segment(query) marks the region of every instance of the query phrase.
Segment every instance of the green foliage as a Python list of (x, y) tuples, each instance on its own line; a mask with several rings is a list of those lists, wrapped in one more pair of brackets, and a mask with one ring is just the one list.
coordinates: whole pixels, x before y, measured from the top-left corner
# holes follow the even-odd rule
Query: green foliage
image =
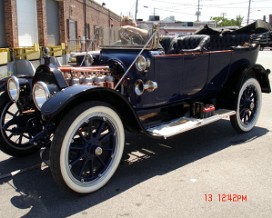
[(224, 17), (218, 16), (220, 17), (211, 17), (211, 20), (215, 20), (217, 24), (217, 27), (232, 26), (236, 26), (241, 27), (242, 22), (243, 20), (243, 16), (242, 18), (239, 14), (236, 18), (237, 19), (232, 19), (230, 20)]

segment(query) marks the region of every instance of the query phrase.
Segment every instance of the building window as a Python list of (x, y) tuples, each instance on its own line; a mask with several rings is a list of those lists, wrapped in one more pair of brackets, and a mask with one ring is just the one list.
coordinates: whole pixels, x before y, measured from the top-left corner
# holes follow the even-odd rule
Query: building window
[(90, 24), (85, 24), (85, 35), (86, 39), (90, 39)]

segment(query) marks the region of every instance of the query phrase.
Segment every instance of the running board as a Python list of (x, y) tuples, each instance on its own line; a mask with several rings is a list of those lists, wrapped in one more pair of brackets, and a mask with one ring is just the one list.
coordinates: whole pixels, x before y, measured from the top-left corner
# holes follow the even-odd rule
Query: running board
[(158, 126), (153, 127), (147, 129), (147, 132), (154, 136), (158, 136), (166, 138), (169, 137), (197, 128), (217, 121), (224, 118), (227, 118), (232, 115), (236, 114), (236, 112), (232, 110), (220, 109), (221, 110), (216, 110), (214, 115), (210, 117), (202, 119), (193, 118), (189, 117), (183, 117), (178, 119), (172, 120), (172, 121), (168, 123), (164, 123)]

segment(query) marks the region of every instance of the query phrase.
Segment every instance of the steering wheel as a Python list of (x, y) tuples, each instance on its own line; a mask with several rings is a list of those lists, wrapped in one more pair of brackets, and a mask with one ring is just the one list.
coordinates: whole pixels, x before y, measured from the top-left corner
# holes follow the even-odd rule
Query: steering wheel
[(131, 30), (121, 28), (119, 32), (119, 35), (122, 41), (126, 43), (131, 43), (133, 41), (133, 37), (132, 33), (133, 34)]
[(143, 37), (138, 33), (131, 30), (125, 29), (126, 28), (121, 28), (119, 32), (119, 35), (121, 39), (124, 44), (142, 44), (144, 41)]

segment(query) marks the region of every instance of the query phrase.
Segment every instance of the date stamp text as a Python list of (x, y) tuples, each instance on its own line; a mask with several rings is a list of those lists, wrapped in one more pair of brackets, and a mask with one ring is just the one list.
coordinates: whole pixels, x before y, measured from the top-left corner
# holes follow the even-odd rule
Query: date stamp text
[(204, 196), (204, 200), (207, 202), (247, 202), (248, 200), (248, 196), (243, 194), (205, 194)]

